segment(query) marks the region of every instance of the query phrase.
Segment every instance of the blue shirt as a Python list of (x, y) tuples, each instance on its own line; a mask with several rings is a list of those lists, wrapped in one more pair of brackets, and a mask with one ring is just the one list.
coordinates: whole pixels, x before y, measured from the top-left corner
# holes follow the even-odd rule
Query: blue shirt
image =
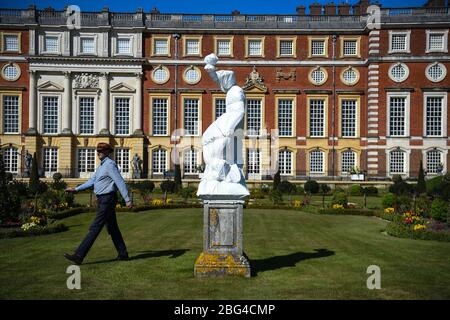
[(124, 180), (120, 173), (115, 161), (106, 156), (101, 162), (100, 166), (99, 166), (94, 174), (89, 180), (74, 189), (78, 192), (83, 190), (88, 189), (94, 186), (94, 193), (97, 195), (108, 194), (106, 193), (116, 192), (117, 188), (126, 202), (130, 202), (128, 191)]

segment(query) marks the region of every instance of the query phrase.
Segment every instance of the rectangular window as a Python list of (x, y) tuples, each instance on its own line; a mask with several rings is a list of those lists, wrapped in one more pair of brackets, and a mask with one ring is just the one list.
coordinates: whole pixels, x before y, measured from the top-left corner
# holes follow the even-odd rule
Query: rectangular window
[(390, 154), (389, 169), (391, 174), (402, 173), (404, 173), (405, 163), (405, 152), (404, 152), (400, 150), (395, 150), (390, 152)]
[(248, 150), (247, 167), (247, 171), (249, 175), (261, 174), (260, 173), (260, 150), (258, 149), (250, 149)]
[(279, 170), (281, 175), (292, 175), (292, 152), (288, 150), (282, 150), (280, 151), (279, 152)]
[(200, 43), (198, 39), (186, 39), (185, 43), (186, 47), (186, 55), (199, 55), (200, 53)]
[(309, 102), (310, 114), (309, 112), (310, 137), (323, 137), (325, 134), (325, 101), (322, 99), (311, 99)]
[(4, 39), (3, 37), (4, 43), (4, 51), (17, 52), (19, 51), (19, 36), (17, 35), (4, 35)]
[(357, 117), (356, 119), (357, 113), (357, 100), (342, 100), (341, 105), (341, 128), (343, 137), (355, 137), (357, 134), (356, 129)]
[(84, 54), (94, 54), (95, 52), (95, 39), (91, 37), (92, 38), (81, 38), (80, 41), (80, 52)]
[(406, 127), (405, 123), (406, 119), (406, 97), (390, 97), (389, 124), (389, 136), (404, 136), (406, 133)]
[(428, 50), (431, 51), (443, 51), (445, 47), (444, 44), (445, 34), (443, 33), (431, 33), (429, 34), (428, 43)]
[(130, 169), (129, 166), (130, 161), (129, 160), (129, 156), (130, 150), (127, 148), (117, 148), (114, 150), (115, 160), (117, 165), (121, 173), (128, 173)]
[(115, 101), (115, 133), (119, 135), (125, 135), (129, 134), (130, 128), (130, 98), (116, 98)]
[(435, 174), (440, 173), (443, 171), (442, 156), (441, 158), (442, 153), (438, 150), (431, 150), (426, 153), (426, 169), (428, 174)]
[(280, 48), (279, 46), (280, 53), (279, 51), (280, 56), (290, 56), (294, 55), (293, 48), (293, 40), (280, 40), (279, 44)]
[(442, 134), (443, 101), (443, 97), (426, 97), (426, 136), (441, 136)]
[(152, 153), (152, 173), (155, 174), (163, 174), (166, 170), (166, 150), (162, 149), (154, 149)]
[(131, 39), (129, 38), (117, 38), (117, 54), (131, 54)]
[(251, 56), (261, 56), (262, 54), (262, 41), (260, 40), (248, 40), (248, 55)]
[(350, 172), (356, 165), (356, 153), (352, 151), (344, 151), (342, 154), (341, 169), (342, 173), (350, 173)]
[(324, 172), (324, 154), (322, 151), (318, 150), (313, 150), (315, 151), (310, 152), (310, 172), (311, 174), (322, 173)]
[(59, 107), (59, 97), (53, 97), (43, 96), (43, 134), (54, 134), (58, 133), (58, 121), (59, 115), (58, 117)]
[(408, 43), (407, 40), (408, 35), (406, 34), (394, 34), (394, 32), (391, 36), (391, 50), (392, 52), (399, 51), (406, 51), (408, 50), (407, 43)]
[(344, 56), (353, 56), (357, 55), (357, 41), (355, 40), (344, 40), (343, 43), (343, 52)]
[(95, 107), (94, 102), (94, 98), (92, 97), (81, 97), (79, 100), (79, 115), (80, 134), (94, 134), (94, 109)]
[(325, 41), (323, 40), (311, 40), (311, 55), (313, 56), (317, 56), (317, 55), (321, 56), (325, 55)]
[(96, 150), (93, 148), (81, 148), (79, 149), (78, 150), (78, 172), (81, 173), (91, 173), (95, 171), (95, 158)]
[(19, 154), (16, 148), (7, 148), (3, 149), (3, 156), (4, 168), (6, 172), (14, 173), (18, 173), (18, 166)]
[(247, 135), (252, 136), (256, 136), (260, 135), (261, 125), (262, 120), (261, 117), (262, 101), (259, 99), (247, 99)]
[(153, 135), (167, 135), (168, 133), (167, 123), (168, 123), (168, 98), (153, 98), (152, 101), (152, 127)]
[(225, 98), (216, 98), (215, 101), (215, 117), (216, 119), (220, 117), (220, 116), (226, 112), (226, 102)]
[(56, 148), (44, 148), (44, 158), (43, 160), (44, 170), (46, 173), (50, 173), (57, 172), (57, 165), (58, 149)]
[(58, 53), (59, 51), (59, 37), (57, 36), (45, 36), (44, 44), (45, 52), (52, 53)]
[(278, 122), (279, 136), (292, 136), (293, 132), (293, 127), (292, 123), (293, 117), (293, 100), (291, 99), (279, 99), (278, 102)]
[(218, 56), (230, 56), (231, 54), (231, 40), (225, 39), (219, 39), (221, 40), (217, 40), (217, 52)]
[(199, 99), (184, 99), (184, 124), (185, 134), (188, 135), (198, 135), (199, 133)]
[(19, 96), (3, 96), (3, 133), (19, 133)]
[(152, 52), (156, 55), (168, 55), (168, 40), (164, 39), (155, 39), (154, 42), (154, 52)]
[(190, 150), (184, 152), (183, 157), (183, 162), (184, 174), (194, 174), (196, 173), (197, 163), (197, 154), (196, 150), (194, 150), (190, 149)]

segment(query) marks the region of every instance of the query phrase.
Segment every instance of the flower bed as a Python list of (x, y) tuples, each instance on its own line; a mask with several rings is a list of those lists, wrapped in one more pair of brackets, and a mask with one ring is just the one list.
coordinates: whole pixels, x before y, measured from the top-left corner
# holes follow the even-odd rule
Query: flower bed
[(61, 223), (55, 225), (45, 226), (43, 227), (35, 225), (30, 225), (31, 223), (27, 224), (23, 224), (21, 228), (17, 228), (11, 229), (12, 228), (4, 229), (0, 232), (0, 238), (4, 239), (7, 238), (25, 237), (32, 236), (36, 236), (57, 233), (69, 230), (67, 226)]

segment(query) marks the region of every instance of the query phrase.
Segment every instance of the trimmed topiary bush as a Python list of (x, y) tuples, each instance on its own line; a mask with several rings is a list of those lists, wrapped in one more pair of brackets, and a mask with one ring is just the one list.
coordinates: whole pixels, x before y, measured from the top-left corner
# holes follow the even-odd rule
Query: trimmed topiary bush
[(389, 187), (389, 192), (396, 194), (396, 195), (409, 194), (413, 193), (414, 189), (415, 189), (413, 185), (411, 185), (404, 181), (403, 180), (400, 175), (395, 175), (393, 178), (394, 184)]
[(354, 196), (359, 196), (363, 194), (363, 188), (359, 185), (356, 184), (351, 186), (350, 187), (348, 191), (349, 191), (349, 195)]
[(281, 193), (286, 194), (292, 194), (296, 192), (296, 186), (290, 182), (286, 180), (282, 180), (278, 185), (278, 189)]
[(309, 180), (305, 183), (304, 188), (305, 192), (306, 192), (310, 194), (317, 194), (319, 191), (320, 187), (316, 180)]
[(163, 180), (165, 181), (161, 182), (160, 187), (163, 192), (171, 193), (175, 193), (177, 189), (177, 186), (175, 182), (171, 180)]
[(365, 195), (377, 195), (378, 193), (378, 188), (373, 186), (367, 186), (369, 187), (365, 187), (363, 191), (367, 194)]
[(394, 207), (396, 199), (396, 196), (393, 194), (391, 193), (387, 193), (389, 194), (384, 195), (382, 201), (383, 208)]

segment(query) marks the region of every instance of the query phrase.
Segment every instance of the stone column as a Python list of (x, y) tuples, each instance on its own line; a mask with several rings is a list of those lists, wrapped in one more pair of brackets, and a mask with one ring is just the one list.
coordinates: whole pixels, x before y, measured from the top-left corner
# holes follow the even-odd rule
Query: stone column
[(99, 112), (99, 129), (100, 127), (99, 134), (102, 135), (110, 135), (109, 125), (110, 121), (110, 117), (109, 94), (109, 73), (102, 73), (101, 76), (102, 81), (101, 82), (101, 99), (102, 101)]
[(63, 115), (62, 122), (62, 129), (63, 127), (62, 133), (65, 134), (72, 134), (71, 116), (72, 114), (72, 96), (71, 77), (71, 73), (69, 72), (64, 72), (64, 90), (62, 114)]
[(27, 134), (37, 134), (37, 112), (36, 97), (37, 75), (36, 71), (30, 69), (29, 74), (29, 79), (30, 77), (29, 86), (29, 127), (27, 131)]
[(142, 105), (142, 73), (137, 73), (136, 76), (136, 88), (135, 103), (133, 115), (133, 124), (134, 130), (133, 134), (136, 135), (143, 135), (142, 124), (142, 114), (143, 110)]

